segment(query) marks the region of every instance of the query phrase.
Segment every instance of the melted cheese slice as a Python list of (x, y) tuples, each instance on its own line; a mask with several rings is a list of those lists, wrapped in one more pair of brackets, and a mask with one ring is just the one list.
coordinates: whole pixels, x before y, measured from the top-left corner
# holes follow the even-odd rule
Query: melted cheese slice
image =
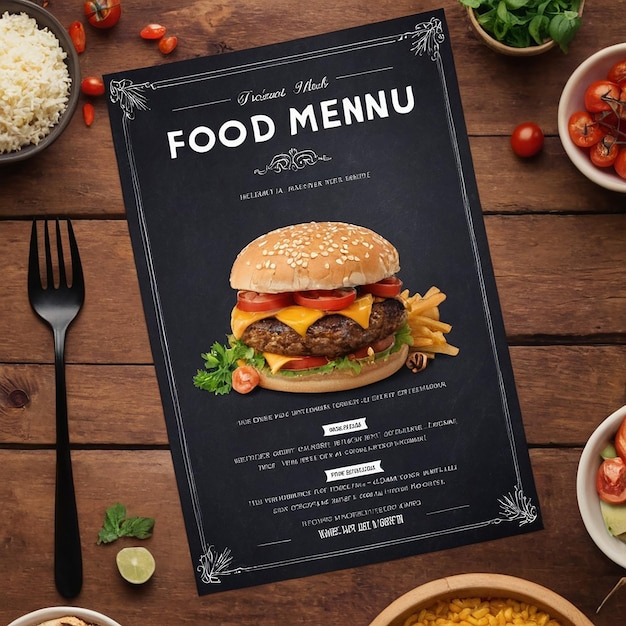
[(287, 362), (295, 360), (299, 357), (292, 357), (265, 352), (263, 352), (263, 356), (265, 359), (267, 364), (270, 368), (271, 373), (276, 374)]
[(231, 316), (231, 328), (236, 339), (240, 339), (247, 327), (257, 321), (271, 317), (274, 317), (291, 328), (303, 337), (311, 325), (326, 315), (337, 314), (350, 318), (363, 328), (368, 328), (372, 305), (374, 300), (372, 294), (365, 294), (357, 299), (347, 307), (341, 310), (333, 311), (324, 311), (295, 305), (276, 310), (256, 312), (245, 312), (234, 306)]

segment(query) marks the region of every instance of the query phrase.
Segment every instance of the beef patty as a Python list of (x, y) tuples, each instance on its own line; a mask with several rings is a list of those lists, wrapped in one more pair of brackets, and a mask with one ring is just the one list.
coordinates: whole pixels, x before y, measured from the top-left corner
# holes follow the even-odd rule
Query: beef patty
[(310, 326), (304, 337), (275, 318), (267, 318), (253, 323), (246, 329), (241, 338), (243, 342), (261, 352), (267, 352), (289, 356), (325, 356), (333, 359), (353, 352), (387, 337), (400, 329), (406, 320), (407, 316), (403, 303), (396, 299), (387, 299), (373, 304), (368, 328), (364, 329), (359, 324), (344, 316), (336, 314), (327, 315)]

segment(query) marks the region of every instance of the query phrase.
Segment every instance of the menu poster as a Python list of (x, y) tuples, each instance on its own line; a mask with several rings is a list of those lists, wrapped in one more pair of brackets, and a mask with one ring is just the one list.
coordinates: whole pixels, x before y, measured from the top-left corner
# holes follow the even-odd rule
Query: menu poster
[[(474, 176), (444, 11), (440, 10), (285, 43), (114, 74), (106, 77), (111, 123), (130, 230), (199, 595), (394, 559), (539, 530), (542, 526)], [(338, 220), (367, 227), (389, 240), (398, 249), (403, 285), (412, 294), (437, 286), (448, 298), (439, 306), (442, 320), (453, 325), (447, 340), (460, 349), (457, 356), (438, 354), (417, 374), (406, 366), (384, 380), (341, 392), (293, 393), (257, 388), (249, 394), (215, 394), (194, 386), (194, 378), (214, 342), (226, 345), (236, 293), (229, 285), (230, 269), (239, 251), (260, 235), (289, 224)]]

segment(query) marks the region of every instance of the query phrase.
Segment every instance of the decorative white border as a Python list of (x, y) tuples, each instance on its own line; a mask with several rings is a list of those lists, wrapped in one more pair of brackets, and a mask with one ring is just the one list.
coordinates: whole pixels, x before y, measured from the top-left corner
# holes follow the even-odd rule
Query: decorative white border
[[(520, 527), (535, 521), (538, 515), (537, 508), (524, 493), (519, 465), (515, 450), (515, 440), (504, 380), (499, 360), (496, 340), (478, 246), (456, 133), (456, 129), (445, 78), (445, 71), (439, 49), (445, 38), (441, 19), (433, 17), (429, 21), (417, 23), (412, 31), (293, 55), (279, 57), (251, 63), (148, 83), (133, 84), (129, 79), (111, 81), (109, 95), (111, 102), (119, 104), (122, 114), (122, 124), (144, 254), (146, 260), (152, 298), (172, 403), (197, 530), (202, 549), (197, 566), (201, 581), (206, 584), (219, 584), (224, 576), (246, 572), (271, 569), (308, 561), (324, 559), (432, 538), (499, 524), (503, 522), (517, 523)], [(411, 41), (410, 50), (416, 56), (426, 56), (437, 65), (444, 99), (448, 128), (455, 159), (463, 205), (480, 287), (481, 299), (491, 347), (496, 366), (501, 401), (516, 478), (512, 491), (499, 499), (501, 516), (483, 521), (356, 547), (326, 552), (252, 566), (232, 567), (233, 558), (229, 547), (220, 552), (206, 540), (199, 497), (185, 433), (174, 372), (169, 355), (168, 338), (161, 304), (129, 126), (138, 111), (149, 111), (147, 92), (242, 73), (387, 45)], [(261, 174), (271, 169), (295, 167), (299, 169), (330, 157), (305, 150), (299, 151), (292, 147), (286, 154), (277, 155)], [(391, 68), (383, 68), (370, 71), (383, 71)]]

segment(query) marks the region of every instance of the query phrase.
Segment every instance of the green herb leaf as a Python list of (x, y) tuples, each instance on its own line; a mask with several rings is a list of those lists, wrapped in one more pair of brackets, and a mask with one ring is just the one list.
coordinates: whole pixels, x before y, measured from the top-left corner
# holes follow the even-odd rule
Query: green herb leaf
[(118, 502), (106, 510), (103, 526), (98, 535), (97, 544), (110, 543), (121, 537), (133, 537), (141, 539), (147, 538), (151, 536), (155, 519), (137, 516), (126, 519), (126, 507)]

